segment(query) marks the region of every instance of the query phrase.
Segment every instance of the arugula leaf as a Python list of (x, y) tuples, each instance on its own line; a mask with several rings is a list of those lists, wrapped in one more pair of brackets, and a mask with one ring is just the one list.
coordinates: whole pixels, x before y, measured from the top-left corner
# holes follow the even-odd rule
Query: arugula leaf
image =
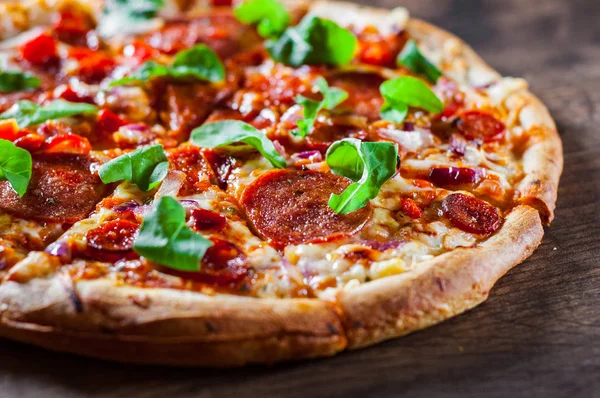
[(169, 163), (162, 146), (158, 144), (155, 145), (137, 149), (113, 159), (102, 166), (99, 170), (99, 175), (103, 183), (108, 184), (113, 182), (125, 180), (130, 181), (137, 185), (141, 190), (146, 191), (153, 189), (166, 177), (169, 167)]
[(167, 66), (159, 64), (153, 61), (148, 61), (143, 64), (129, 76), (110, 83), (110, 87), (128, 84), (136, 82), (145, 81), (158, 77), (168, 77), (174, 79), (193, 79), (204, 80), (214, 82), (219, 82), (225, 80), (225, 68), (215, 52), (204, 44), (201, 44), (177, 53), (172, 66)]
[(383, 82), (380, 87), (380, 91), (385, 101), (381, 109), (381, 115), (384, 120), (389, 120), (396, 123), (401, 123), (407, 115), (409, 106), (423, 109), (432, 113), (440, 113), (443, 109), (443, 103), (429, 87), (421, 80), (417, 78), (409, 76), (403, 76)]
[(352, 138), (348, 138), (333, 143), (327, 152), (326, 161), (333, 173), (347, 177), (356, 182), (349, 186), (340, 194), (332, 194), (329, 201), (329, 206), (338, 214), (345, 214), (359, 209), (367, 205), (368, 201), (376, 197), (384, 183), (388, 181), (397, 172), (398, 152), (395, 144), (388, 142), (365, 142)]
[(16, 146), (10, 141), (0, 139), (0, 181), (8, 181), (13, 188), (21, 198), (25, 194), (32, 175), (32, 158), (29, 152)]
[(40, 79), (33, 74), (16, 71), (0, 71), (0, 91), (5, 93), (10, 92), (20, 91), (28, 89), (34, 89), (38, 88), (41, 84)]
[(312, 16), (306, 16), (297, 26), (288, 28), (278, 40), (271, 40), (266, 43), (267, 49), (274, 60), (293, 66), (299, 66), (305, 64), (316, 65), (314, 64), (341, 65), (348, 64), (353, 58), (357, 44), (357, 38), (348, 30), (338, 25), (333, 21)]
[(98, 112), (98, 108), (96, 106), (84, 103), (73, 103), (62, 100), (55, 100), (45, 106), (41, 106), (27, 100), (19, 101), (6, 111), (0, 115), (0, 120), (14, 118), (21, 129), (32, 125), (37, 125), (49, 120), (78, 115), (83, 114), (94, 114)]
[(185, 271), (196, 271), (200, 270), (201, 261), (207, 250), (213, 245), (211, 241), (189, 229), (186, 225), (186, 212), (182, 205), (172, 197), (165, 196), (160, 198), (153, 207), (153, 211), (144, 218), (139, 234), (134, 242), (134, 251), (151, 261), (170, 268)]
[(103, 12), (103, 16), (100, 20), (97, 30), (102, 37), (108, 37), (116, 35), (120, 33), (124, 34), (137, 33), (145, 33), (148, 29), (156, 26), (154, 22), (160, 9), (165, 6), (165, 0), (107, 0)]
[(323, 96), (322, 101), (317, 101), (298, 95), (295, 99), (296, 103), (303, 106), (304, 110), (304, 119), (298, 120), (297, 124), (299, 128), (296, 134), (303, 138), (311, 131), (313, 127), (319, 112), (323, 109), (332, 110), (341, 103), (348, 98), (348, 93), (336, 87), (329, 87), (327, 82), (324, 78), (320, 77), (316, 80), (316, 84)]
[(289, 24), (291, 18), (285, 7), (277, 0), (247, 0), (238, 5), (233, 11), (237, 19), (246, 24), (257, 24), (257, 31), (263, 37), (268, 37), (277, 36), (286, 29)]
[(236, 143), (243, 143), (251, 146), (258, 150), (265, 158), (269, 160), (274, 167), (279, 168), (284, 168), (287, 164), (286, 160), (276, 149), (274, 145), (266, 136), (263, 132), (244, 122), (231, 120), (206, 124), (193, 130), (191, 134), (191, 141), (194, 145), (207, 148), (211, 148), (227, 146)]
[(437, 67), (424, 57), (418, 48), (415, 40), (411, 39), (405, 45), (402, 51), (398, 56), (397, 61), (398, 64), (404, 66), (414, 73), (426, 76), (429, 81), (436, 83), (442, 73)]

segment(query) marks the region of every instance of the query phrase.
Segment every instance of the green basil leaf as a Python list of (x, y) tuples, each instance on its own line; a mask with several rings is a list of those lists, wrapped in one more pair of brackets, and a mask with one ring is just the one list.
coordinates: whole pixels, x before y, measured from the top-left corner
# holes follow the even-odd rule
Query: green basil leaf
[(336, 87), (329, 87), (327, 81), (321, 77), (317, 79), (316, 84), (323, 96), (322, 101), (317, 101), (298, 95), (295, 99), (296, 103), (303, 106), (304, 112), (303, 112), (305, 118), (297, 122), (299, 130), (295, 133), (303, 139), (312, 130), (319, 112), (323, 109), (332, 110), (341, 103), (348, 97), (348, 93)]
[(235, 8), (234, 13), (237, 19), (246, 24), (257, 24), (257, 31), (263, 37), (268, 37), (277, 36), (286, 29), (290, 21), (290, 16), (284, 5), (277, 0), (249, 0), (241, 3)]
[(211, 241), (189, 229), (186, 225), (186, 213), (182, 205), (172, 197), (165, 196), (159, 199), (149, 214), (145, 216), (139, 233), (134, 242), (134, 251), (155, 263), (171, 268), (184, 271), (196, 271), (200, 270), (201, 261), (207, 250), (213, 245)]
[(407, 106), (420, 108), (432, 113), (440, 113), (444, 107), (443, 103), (436, 95), (427, 84), (417, 78), (409, 76), (404, 76), (384, 82), (380, 87), (380, 91), (385, 101), (381, 111), (383, 119), (399, 123), (404, 120), (407, 113)]
[(394, 104), (393, 107), (389, 102), (385, 102), (381, 109), (381, 116), (383, 120), (387, 120), (396, 123), (402, 123), (405, 119), (408, 113), (408, 107), (406, 104), (399, 102)]
[(425, 58), (418, 48), (415, 40), (409, 40), (404, 47), (402, 51), (398, 56), (397, 61), (398, 64), (406, 67), (412, 72), (416, 74), (423, 75), (432, 83), (436, 83), (442, 73), (438, 68)]
[(148, 29), (157, 26), (152, 22), (158, 15), (159, 10), (165, 5), (165, 0), (106, 0), (103, 12), (104, 15), (100, 18), (97, 30), (102, 37), (108, 37), (120, 34), (136, 34), (145, 33)]
[(37, 125), (49, 120), (78, 115), (83, 114), (94, 114), (98, 112), (98, 108), (96, 106), (84, 103), (73, 103), (62, 100), (55, 100), (47, 105), (43, 106), (38, 105), (33, 102), (26, 100), (19, 101), (6, 111), (0, 115), (0, 120), (15, 118), (20, 129), (33, 125)]
[(333, 143), (327, 152), (326, 161), (333, 173), (347, 177), (356, 182), (349, 186), (340, 194), (332, 194), (329, 201), (329, 206), (338, 214), (345, 214), (359, 209), (367, 205), (369, 201), (377, 196), (382, 186), (397, 172), (398, 151), (395, 144), (388, 142), (365, 142), (352, 138), (348, 138)]
[(191, 142), (195, 145), (207, 148), (213, 148), (227, 146), (236, 143), (243, 143), (251, 146), (258, 150), (265, 158), (269, 160), (274, 167), (279, 168), (285, 168), (287, 163), (286, 160), (276, 149), (273, 143), (266, 137), (265, 133), (244, 122), (231, 120), (206, 124), (193, 130), (191, 134)]
[(40, 87), (41, 83), (40, 79), (32, 74), (16, 71), (0, 71), (0, 92), (5, 92), (3, 93), (21, 91), (29, 89), (35, 89)]
[(114, 182), (126, 180), (135, 183), (142, 191), (148, 191), (155, 188), (167, 175), (169, 167), (169, 163), (167, 158), (161, 145), (154, 145), (143, 148), (140, 148), (120, 156), (104, 164), (99, 170), (99, 175), (103, 183), (108, 184)]
[(0, 139), (0, 181), (8, 181), (14, 190), (22, 197), (25, 193), (29, 184), (32, 174), (32, 158), (29, 152), (16, 146), (10, 141)]
[(204, 44), (200, 44), (189, 49), (181, 51), (176, 55), (172, 66), (167, 66), (159, 64), (153, 61), (147, 61), (129, 76), (110, 83), (111, 87), (133, 83), (147, 81), (153, 78), (162, 77), (167, 77), (178, 80), (195, 79), (215, 82), (219, 82), (225, 80), (225, 67), (215, 52)]
[(300, 66), (305, 64), (314, 65), (341, 65), (348, 64), (354, 56), (357, 44), (357, 39), (351, 32), (332, 21), (314, 16), (306, 16), (297, 26), (288, 28), (278, 40), (270, 40), (265, 44), (272, 58), (279, 62), (294, 66)]

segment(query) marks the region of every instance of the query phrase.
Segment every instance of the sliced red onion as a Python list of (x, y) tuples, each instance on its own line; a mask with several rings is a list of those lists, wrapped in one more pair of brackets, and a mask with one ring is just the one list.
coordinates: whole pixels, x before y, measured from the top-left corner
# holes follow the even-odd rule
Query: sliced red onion
[(415, 131), (415, 125), (411, 122), (404, 122), (403, 126), (403, 130), (405, 131), (409, 131), (410, 132)]
[(478, 184), (485, 175), (486, 174), (485, 169), (475, 168), (442, 167), (432, 168), (429, 175), (430, 181), (436, 185), (441, 187), (448, 186), (455, 186), (469, 184)]
[(300, 159), (311, 159), (317, 157), (318, 161), (322, 160), (322, 155), (320, 151), (316, 150), (311, 150), (313, 151), (306, 151), (298, 153), (293, 156), (295, 156)]
[(171, 170), (167, 174), (155, 196), (156, 200), (157, 199), (164, 196), (169, 196), (176, 197), (180, 190), (186, 180), (186, 176), (183, 172), (175, 170)]
[(394, 239), (388, 241), (382, 242), (370, 240), (368, 241), (364, 241), (363, 244), (375, 250), (382, 252), (388, 250), (397, 248), (406, 243), (404, 240), (400, 240)]
[(452, 134), (449, 141), (449, 150), (453, 153), (459, 156), (464, 156), (465, 152), (466, 152), (467, 142), (465, 138), (462, 135), (458, 134)]
[(285, 157), (287, 156), (285, 148), (278, 140), (274, 140), (272, 141), (275, 148), (281, 155)]
[(140, 204), (133, 200), (122, 203), (113, 209), (115, 212), (122, 213), (129, 211), (134, 211), (141, 206), (140, 205)]
[(52, 256), (60, 258), (61, 262), (65, 264), (71, 262), (72, 258), (72, 254), (71, 250), (69, 246), (66, 242), (54, 242), (48, 246), (45, 250), (46, 253)]
[(123, 129), (130, 130), (128, 131), (145, 132), (150, 131), (150, 127), (144, 124), (136, 123), (134, 124), (128, 124), (124, 126), (120, 127)]
[(199, 203), (195, 200), (183, 199), (178, 202), (183, 206), (186, 211), (186, 215), (187, 213), (189, 215), (192, 211), (192, 210), (200, 208), (200, 207)]

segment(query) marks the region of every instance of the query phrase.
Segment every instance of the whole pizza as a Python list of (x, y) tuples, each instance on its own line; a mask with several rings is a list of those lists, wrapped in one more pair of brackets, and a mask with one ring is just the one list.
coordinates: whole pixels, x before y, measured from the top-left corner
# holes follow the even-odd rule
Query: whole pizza
[(483, 303), (497, 279), (534, 252), (553, 216), (562, 161), (561, 142), (550, 114), (522, 79), (499, 76), (457, 37), (410, 16), (405, 9), (383, 10), (337, 2), (146, 0), (40, 0), (0, 4), (0, 336), (56, 350), (128, 362), (185, 365), (234, 366), (332, 355), (417, 331)]

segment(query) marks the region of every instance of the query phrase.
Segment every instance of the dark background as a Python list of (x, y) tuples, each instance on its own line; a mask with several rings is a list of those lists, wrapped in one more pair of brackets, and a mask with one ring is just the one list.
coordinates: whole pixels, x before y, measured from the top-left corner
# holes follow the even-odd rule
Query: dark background
[(424, 18), (462, 37), (503, 75), (522, 76), (529, 81), (532, 89), (550, 109), (564, 142), (565, 168), (561, 181), (556, 219), (546, 233), (543, 243), (531, 258), (504, 277), (493, 290), (488, 301), (470, 312), (419, 333), (356, 352), (345, 353), (333, 358), (292, 364), (231, 370), (180, 369), (123, 365), (52, 353), (0, 339), (0, 396), (25, 398), (102, 396), (131, 398), (176, 397), (372, 397), (600, 397), (600, 0), (380, 0), (369, 4), (389, 7), (405, 4), (414, 16)]

